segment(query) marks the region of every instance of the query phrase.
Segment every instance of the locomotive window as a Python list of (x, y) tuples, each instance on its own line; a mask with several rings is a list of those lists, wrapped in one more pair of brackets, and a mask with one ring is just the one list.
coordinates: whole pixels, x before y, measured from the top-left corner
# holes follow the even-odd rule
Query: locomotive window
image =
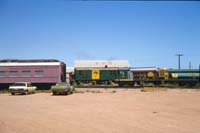
[(115, 71), (110, 71), (110, 74), (114, 76), (115, 75)]
[(35, 72), (35, 76), (43, 76), (44, 75), (44, 71), (42, 70), (36, 70)]
[(120, 71), (120, 74), (123, 78), (125, 75), (124, 71)]
[(5, 71), (0, 71), (0, 76), (5, 76)]
[(13, 77), (17, 76), (18, 72), (16, 71), (10, 71), (10, 76), (15, 76)]
[(113, 75), (113, 71), (110, 71), (110, 74)]
[(83, 71), (79, 71), (79, 74), (82, 75), (83, 75)]
[(25, 71), (22, 71), (23, 76), (31, 76), (31, 71), (27, 71), (29, 70)]

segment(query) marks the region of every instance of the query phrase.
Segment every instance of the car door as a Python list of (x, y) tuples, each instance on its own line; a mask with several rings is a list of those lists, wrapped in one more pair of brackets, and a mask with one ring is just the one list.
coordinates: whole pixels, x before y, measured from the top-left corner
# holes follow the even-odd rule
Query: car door
[(30, 92), (33, 92), (33, 87), (30, 82), (29, 84), (28, 82), (28, 88)]

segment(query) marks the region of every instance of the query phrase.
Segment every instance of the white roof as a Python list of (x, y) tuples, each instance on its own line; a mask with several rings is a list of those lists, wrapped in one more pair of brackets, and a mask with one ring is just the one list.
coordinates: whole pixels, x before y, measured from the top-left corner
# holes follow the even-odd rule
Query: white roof
[(67, 73), (74, 72), (74, 67), (66, 67), (66, 71)]
[(129, 70), (134, 71), (157, 71), (159, 69), (156, 67), (134, 67), (136, 68), (132, 68)]
[(59, 65), (60, 65), (61, 62), (31, 62), (33, 63), (29, 62), (2, 62), (4, 63), (0, 63), (0, 66), (47, 66), (52, 65), (50, 66), (54, 65), (52, 66)]
[(104, 66), (111, 67), (129, 67), (129, 65), (128, 60), (78, 60), (74, 62), (74, 66), (77, 67), (106, 67)]

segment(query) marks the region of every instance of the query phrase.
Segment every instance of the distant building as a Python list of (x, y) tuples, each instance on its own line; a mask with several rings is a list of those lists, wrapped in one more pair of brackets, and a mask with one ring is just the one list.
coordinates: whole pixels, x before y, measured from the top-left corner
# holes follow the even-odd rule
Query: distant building
[(72, 80), (72, 76), (74, 73), (74, 67), (66, 67), (66, 82), (70, 83)]
[(74, 66), (77, 67), (129, 67), (129, 63), (128, 60), (78, 60), (74, 62)]

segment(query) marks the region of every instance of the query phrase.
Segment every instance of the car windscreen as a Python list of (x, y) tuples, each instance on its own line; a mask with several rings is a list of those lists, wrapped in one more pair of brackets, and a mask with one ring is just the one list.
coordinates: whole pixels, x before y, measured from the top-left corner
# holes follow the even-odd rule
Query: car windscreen
[(26, 86), (25, 83), (16, 83), (11, 86)]

